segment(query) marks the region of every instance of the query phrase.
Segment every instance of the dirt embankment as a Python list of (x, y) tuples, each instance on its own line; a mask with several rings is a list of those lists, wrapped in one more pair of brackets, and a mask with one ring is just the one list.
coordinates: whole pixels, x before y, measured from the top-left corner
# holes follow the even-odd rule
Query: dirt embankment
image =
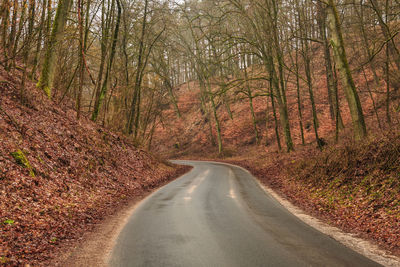
[(20, 103), (20, 72), (10, 73), (0, 70), (0, 265), (39, 265), (57, 255), (61, 247), (72, 245), (86, 232), (93, 229), (95, 225), (134, 199), (139, 199), (155, 188), (170, 181), (186, 169), (163, 162), (144, 151), (137, 148), (128, 140), (103, 128), (84, 117), (77, 121), (75, 111), (67, 105), (60, 105), (49, 100), (29, 82), (25, 89), (26, 94), (25, 105)]

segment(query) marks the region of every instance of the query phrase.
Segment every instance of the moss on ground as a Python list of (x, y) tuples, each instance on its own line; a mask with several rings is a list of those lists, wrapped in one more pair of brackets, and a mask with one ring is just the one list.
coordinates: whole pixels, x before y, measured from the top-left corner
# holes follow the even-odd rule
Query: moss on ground
[(12, 152), (10, 153), (12, 156), (16, 161), (16, 163), (25, 168), (29, 170), (29, 175), (33, 177), (35, 177), (35, 174), (33, 169), (30, 163), (25, 155), (22, 150), (17, 150), (16, 152)]

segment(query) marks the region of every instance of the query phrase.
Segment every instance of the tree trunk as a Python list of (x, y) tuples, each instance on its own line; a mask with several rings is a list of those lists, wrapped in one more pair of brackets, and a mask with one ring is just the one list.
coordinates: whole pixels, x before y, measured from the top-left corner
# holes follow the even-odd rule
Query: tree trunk
[(266, 99), (266, 103), (265, 120), (265, 139), (266, 137), (265, 142), (265, 146), (268, 146), (269, 142), (268, 144), (268, 134), (269, 122), (270, 124), (269, 119), (269, 105), (268, 98)]
[(273, 87), (272, 82), (272, 78), (270, 78), (270, 95), (272, 108), (273, 112), (274, 122), (274, 127), (277, 143), (279, 152), (280, 150), (281, 152), (282, 148), (280, 140), (279, 131), (279, 127), (276, 110), (275, 105), (275, 98), (273, 94), (273, 90), (272, 87)]
[(244, 72), (245, 76), (245, 80), (247, 95), (249, 99), (249, 104), (251, 113), (251, 117), (254, 131), (255, 135), (256, 143), (259, 144), (259, 133), (257, 127), (256, 118), (253, 105), (253, 98), (250, 86), (248, 79), (247, 69), (245, 67)]
[[(320, 34), (323, 41), (324, 56), (327, 85), (328, 93), (328, 99), (330, 110), (331, 119), (336, 123), (337, 120), (339, 130), (344, 128), (344, 126), (340, 111), (336, 106), (338, 101), (337, 102), (336, 95), (337, 87), (335, 82), (333, 73), (332, 68), (331, 55), (329, 46), (329, 42), (326, 33), (326, 12), (322, 4), (323, 3), (318, 2), (318, 15), (317, 15), (319, 27)], [(337, 115), (339, 117), (336, 119)]]
[(361, 105), (359, 98), (351, 73), (348, 63), (343, 40), (340, 23), (336, 7), (334, 0), (329, 0), (329, 4), (327, 9), (328, 13), (328, 25), (331, 32), (331, 44), (333, 48), (335, 59), (338, 68), (341, 75), (342, 83), (343, 88), (345, 92), (350, 111), (354, 129), (354, 134), (357, 141), (366, 137), (367, 133), (364, 117)]
[[(276, 97), (279, 109), (280, 119), (284, 134), (286, 143), (287, 151), (289, 152), (294, 150), (294, 146), (292, 141), (286, 97), (284, 75), (284, 63), (279, 36), (279, 30), (277, 26), (278, 20), (278, 8), (276, 0), (272, 0), (270, 7), (270, 14), (272, 22), (271, 24), (272, 28), (272, 39), (269, 44), (269, 51), (271, 54), (268, 66), (272, 69), (272, 79)], [(274, 62), (274, 56), (276, 59), (278, 70), (278, 75), (275, 69)]]
[[(303, 58), (307, 84), (311, 105), (313, 121), (313, 125), (315, 137), (317, 144), (319, 149), (322, 150), (322, 144), (319, 135), (318, 131), (319, 125), (316, 108), (313, 90), (311, 72), (311, 63), (309, 47), (308, 40), (306, 40), (308, 37), (307, 29), (306, 25), (302, 25), (301, 20), (302, 17), (305, 17), (304, 12), (298, 8), (298, 18), (299, 22), (300, 34), (303, 38), (301, 40), (302, 54)], [(305, 30), (302, 29), (305, 28)]]
[(211, 103), (211, 104), (213, 111), (214, 118), (216, 125), (217, 134), (218, 148), (218, 152), (221, 156), (221, 154), (223, 150), (222, 141), (220, 124), (214, 100), (214, 96), (212, 94), (211, 96), (212, 92), (209, 92), (209, 96)]
[(84, 53), (85, 47), (84, 43), (83, 22), (83, 13), (81, 0), (78, 0), (77, 6), (78, 8), (77, 12), (78, 14), (79, 39), (79, 55), (80, 53), (79, 60), (80, 64), (79, 69), (79, 82), (77, 95), (76, 104), (77, 118), (79, 121), (81, 110), (81, 102), (83, 86), (84, 78)]
[(164, 81), (164, 83), (167, 88), (167, 90), (171, 98), (172, 103), (173, 105), (178, 118), (179, 120), (182, 117), (180, 112), (179, 107), (178, 107), (176, 98), (173, 92), (173, 88), (168, 78), (165, 78)]
[(30, 48), (32, 39), (34, 22), (35, 10), (36, 7), (35, 0), (29, 0), (29, 7), (28, 30), (27, 35), (24, 46), (23, 53), (23, 60), (24, 64), (22, 77), (21, 82), (21, 89), (20, 91), (21, 103), (24, 103), (25, 97), (25, 82), (27, 74), (27, 69), (29, 53)]
[[(101, 58), (100, 65), (95, 88), (94, 93), (94, 100), (93, 109), (99, 105), (101, 93), (103, 77), (104, 69), (106, 65), (107, 51), (109, 41), (110, 25), (111, 24), (110, 20), (112, 19), (111, 12), (114, 8), (115, 4), (115, 0), (111, 1), (111, 8), (109, 4), (106, 10), (105, 1), (102, 1), (101, 24), (102, 33), (101, 40)], [(92, 97), (89, 110), (92, 105), (93, 97)], [(92, 119), (93, 117), (93, 111), (92, 113)]]
[(2, 45), (3, 49), (4, 65), (6, 69), (7, 67), (7, 60), (8, 56), (6, 46), (7, 48), (7, 36), (9, 24), (10, 6), (10, 0), (6, 0), (3, 2), (2, 9), (3, 7), (2, 22)]
[(364, 67), (362, 67), (362, 70), (366, 85), (371, 101), (373, 105), (374, 111), (377, 121), (379, 128), (380, 129), (382, 130), (381, 122), (379, 117), (378, 112), (374, 98), (371, 91), (370, 87), (368, 83), (368, 79), (366, 74), (365, 71)]
[(111, 50), (110, 56), (106, 71), (101, 90), (100, 91), (100, 95), (97, 102), (95, 103), (94, 108), (91, 119), (94, 121), (97, 119), (101, 105), (107, 92), (109, 78), (112, 67), (115, 54), (116, 50), (116, 46), (118, 37), (120, 23), (121, 13), (121, 9), (120, 0), (116, 0), (117, 6), (117, 15), (115, 27), (113, 36), (113, 40)]
[(21, 13), (19, 19), (19, 23), (15, 38), (12, 49), (12, 54), (11, 52), (12, 57), (11, 66), (13, 68), (15, 68), (16, 63), (15, 63), (17, 55), (18, 46), (20, 42), (20, 39), (25, 22), (25, 18), (27, 6), (27, 0), (23, 0), (22, 2), (21, 9)]
[(36, 70), (38, 65), (39, 59), (39, 55), (41, 50), (41, 46), (43, 41), (42, 38), (43, 34), (43, 30), (45, 26), (46, 8), (45, 9), (47, 2), (46, 0), (43, 0), (41, 17), (39, 27), (39, 31), (37, 41), (36, 48), (33, 61), (33, 65), (32, 70), (30, 76), (32, 79), (36, 79)]
[(301, 136), (302, 144), (303, 145), (305, 144), (304, 131), (303, 124), (302, 107), (300, 89), (299, 71), (298, 58), (298, 49), (296, 45), (296, 50), (295, 54), (296, 62), (295, 61), (296, 67), (296, 80), (297, 102), (299, 118), (299, 127)]
[(386, 110), (386, 121), (389, 125), (391, 124), (390, 105), (390, 61), (389, 50), (389, 46), (390, 45), (386, 44), (386, 57), (385, 68), (384, 72), (386, 76), (385, 78), (386, 86), (386, 104), (385, 102)]
[(15, 37), (17, 29), (16, 29), (18, 10), (19, 2), (18, 0), (14, 0), (13, 5), (13, 11), (11, 21), (11, 25), (6, 25), (10, 27), (10, 31), (9, 38), (7, 46), (4, 47), (4, 50), (8, 50), (5, 53), (5, 68), (6, 70), (10, 70), (9, 58), (13, 59), (13, 55), (12, 53), (14, 45)]
[(49, 98), (51, 98), (51, 92), (53, 84), (55, 65), (55, 61), (57, 57), (57, 46), (58, 42), (62, 39), (65, 23), (67, 18), (70, 5), (72, 0), (60, 0), (58, 4), (56, 14), (53, 25), (47, 49), (46, 50), (45, 58), (40, 78), (37, 87), (42, 89)]
[[(138, 125), (138, 122), (135, 121), (138, 116), (138, 108), (140, 105), (139, 97), (140, 99), (140, 90), (142, 78), (142, 63), (144, 51), (144, 39), (146, 28), (147, 11), (148, 5), (148, 0), (145, 0), (144, 14), (143, 17), (141, 35), (139, 46), (137, 66), (136, 74), (135, 79), (134, 90), (132, 102), (127, 124), (127, 134), (132, 134), (133, 130), (133, 125)], [(137, 133), (137, 130), (134, 131)]]

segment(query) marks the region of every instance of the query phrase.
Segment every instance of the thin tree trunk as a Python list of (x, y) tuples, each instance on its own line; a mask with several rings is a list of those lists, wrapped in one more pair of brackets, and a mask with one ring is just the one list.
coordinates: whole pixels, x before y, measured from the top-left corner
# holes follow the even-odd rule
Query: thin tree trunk
[[(337, 101), (335, 92), (337, 89), (335, 85), (334, 77), (332, 69), (331, 55), (330, 51), (329, 44), (326, 33), (326, 12), (321, 2), (318, 2), (318, 21), (320, 34), (323, 41), (324, 52), (325, 66), (327, 84), (328, 94), (328, 99), (330, 110), (331, 119), (336, 123), (336, 121), (339, 123), (338, 128), (343, 129), (344, 127), (342, 118), (340, 112), (340, 108), (338, 114), (336, 105)], [(337, 115), (340, 118), (336, 119)]]
[(177, 104), (177, 101), (175, 95), (174, 95), (172, 86), (168, 78), (165, 78), (164, 81), (164, 83), (167, 88), (167, 90), (171, 98), (172, 103), (173, 105), (178, 118), (179, 119), (181, 118), (181, 114), (179, 108)]
[(143, 127), (142, 134), (142, 139), (144, 142), (146, 134), (148, 125), (149, 125), (150, 120), (154, 103), (155, 91), (156, 90), (152, 90), (151, 98), (150, 99), (150, 103), (147, 104), (147, 109), (144, 117), (143, 124), (142, 129)]
[(200, 86), (200, 94), (201, 110), (205, 117), (206, 123), (208, 123), (209, 129), (210, 142), (212, 146), (216, 146), (216, 144), (213, 133), (212, 127), (211, 116), (209, 111), (206, 105), (206, 95), (207, 95), (204, 82), (201, 80), (199, 80)]
[(222, 141), (220, 124), (214, 100), (214, 96), (210, 95), (213, 93), (209, 92), (209, 98), (211, 102), (211, 104), (213, 111), (214, 118), (216, 125), (217, 134), (218, 148), (218, 152), (221, 156), (221, 154), (223, 150)]
[(16, 62), (15, 64), (17, 53), (18, 47), (20, 39), (24, 25), (25, 21), (25, 17), (27, 8), (27, 0), (23, 0), (22, 3), (21, 8), (21, 12), (19, 20), (19, 23), (15, 38), (12, 49), (12, 51), (11, 56), (12, 54), (11, 68), (15, 68)]
[(57, 45), (63, 36), (63, 32), (65, 24), (67, 18), (71, 0), (60, 0), (58, 3), (57, 9), (50, 38), (46, 52), (45, 59), (43, 65), (41, 76), (37, 85), (37, 87), (42, 89), (49, 98), (51, 98), (51, 92), (53, 84), (55, 65), (55, 61), (57, 57)]
[(37, 41), (36, 48), (33, 61), (33, 65), (32, 70), (30, 76), (32, 79), (36, 79), (36, 71), (38, 64), (39, 60), (39, 56), (41, 48), (42, 42), (43, 29), (45, 24), (46, 12), (46, 5), (47, 1), (45, 0), (43, 0), (41, 17), (39, 27), (39, 31)]
[(102, 87), (100, 91), (100, 95), (98, 100), (95, 104), (91, 119), (94, 121), (97, 119), (101, 105), (107, 93), (108, 84), (109, 78), (113, 63), (116, 50), (116, 46), (118, 37), (120, 23), (121, 15), (121, 9), (120, 0), (116, 0), (117, 6), (117, 15), (114, 33), (113, 35), (113, 39), (110, 56), (105, 75)]
[(253, 105), (253, 98), (250, 86), (248, 79), (247, 69), (245, 67), (244, 71), (245, 77), (245, 81), (247, 93), (247, 95), (249, 99), (249, 103), (251, 114), (252, 122), (255, 135), (256, 143), (259, 144), (259, 133), (257, 127), (256, 118)]
[[(107, 21), (111, 20), (111, 15), (107, 15), (111, 12), (110, 11), (109, 9), (106, 15), (105, 1), (102, 1), (101, 24), (102, 32), (101, 45), (101, 58), (99, 70), (95, 89), (94, 94), (94, 102), (93, 106), (95, 107), (99, 106), (103, 77), (104, 69), (106, 62), (107, 51), (109, 35), (109, 29), (108, 25), (111, 24)], [(114, 4), (115, 0), (112, 0), (111, 8), (114, 8)], [(91, 101), (90, 106), (92, 106), (93, 96)], [(93, 111), (92, 113), (92, 120), (93, 118)]]
[(81, 103), (82, 93), (84, 78), (84, 49), (85, 51), (84, 39), (83, 18), (82, 19), (83, 13), (81, 0), (78, 0), (77, 4), (78, 10), (77, 9), (78, 16), (79, 38), (79, 54), (80, 54), (79, 58), (80, 62), (79, 73), (79, 82), (77, 96), (76, 102), (77, 118), (79, 121), (81, 110)]
[(158, 115), (156, 115), (153, 121), (153, 125), (150, 132), (149, 137), (149, 139), (147, 147), (148, 151), (152, 150), (151, 149), (151, 146), (154, 133), (156, 124), (157, 116)]
[[(311, 104), (313, 120), (313, 125), (315, 137), (317, 144), (319, 149), (322, 150), (322, 143), (319, 137), (319, 135), (318, 131), (319, 125), (316, 108), (313, 90), (311, 72), (311, 62), (308, 41), (303, 38), (301, 39), (302, 53), (303, 58), (308, 90)], [(302, 11), (298, 8), (298, 18), (299, 22), (300, 34), (306, 38), (308, 38), (307, 33), (308, 32), (303, 32), (302, 28), (304, 27), (307, 31), (307, 26), (301, 24), (301, 18), (304, 17), (304, 13), (302, 17), (301, 15)]]
[(268, 98), (266, 99), (266, 103), (265, 120), (265, 126), (266, 128), (265, 133), (265, 137), (266, 139), (264, 144), (266, 145), (264, 146), (268, 146), (268, 136), (269, 120), (269, 105)]
[(373, 105), (374, 112), (378, 123), (379, 129), (383, 130), (382, 129), (381, 122), (379, 117), (378, 112), (375, 101), (372, 94), (370, 87), (368, 83), (368, 79), (366, 74), (365, 71), (364, 67), (362, 67), (362, 70), (365, 82), (366, 82), (366, 85), (370, 98)]
[(282, 148), (281, 143), (280, 141), (278, 121), (276, 112), (275, 103), (275, 98), (273, 94), (273, 91), (272, 86), (273, 88), (272, 82), (272, 78), (270, 78), (270, 95), (272, 108), (273, 112), (274, 122), (274, 127), (277, 143), (279, 152), (280, 150), (281, 152)]
[(27, 35), (24, 46), (23, 55), (23, 60), (24, 64), (22, 77), (21, 82), (21, 89), (20, 91), (21, 103), (24, 103), (25, 95), (25, 82), (26, 78), (29, 52), (32, 39), (34, 22), (35, 10), (36, 6), (35, 4), (35, 0), (29, 0), (29, 9), (28, 30)]
[(15, 37), (17, 29), (16, 30), (17, 23), (17, 19), (19, 3), (18, 0), (14, 0), (13, 5), (13, 11), (11, 21), (9, 38), (8, 43), (6, 47), (3, 48), (8, 50), (8, 51), (6, 55), (5, 62), (5, 69), (8, 70), (10, 69), (10, 65), (8, 61), (10, 59), (8, 58), (13, 58), (13, 54), (12, 53), (14, 45)]
[(269, 64), (273, 69), (274, 85), (276, 95), (279, 108), (280, 118), (285, 138), (287, 150), (289, 152), (294, 150), (294, 147), (292, 139), (291, 134), (289, 119), (286, 96), (285, 88), (284, 73), (284, 64), (282, 52), (280, 45), (278, 28), (277, 26), (278, 12), (278, 8), (276, 0), (272, 0), (272, 10), (271, 14), (273, 19), (272, 20), (272, 40), (274, 44), (273, 47), (270, 47), (270, 52), (275, 51), (275, 55), (278, 67), (279, 81), (275, 70), (273, 57), (271, 59)]
[(386, 46), (386, 60), (385, 64), (386, 84), (386, 121), (390, 126), (391, 124), (390, 105), (390, 62), (389, 47), (387, 43)]
[[(137, 127), (138, 123), (134, 120), (138, 117), (137, 111), (138, 112), (137, 108), (140, 107), (140, 90), (142, 78), (142, 63), (144, 51), (144, 39), (146, 28), (147, 12), (148, 4), (148, 0), (145, 0), (144, 14), (142, 23), (141, 36), (139, 46), (137, 66), (137, 69), (135, 77), (134, 91), (133, 96), (130, 113), (129, 112), (127, 127), (127, 132), (129, 136), (133, 131), (133, 127), (134, 123)], [(136, 131), (137, 134), (137, 130)]]
[(6, 70), (7, 68), (8, 55), (7, 51), (9, 50), (6, 49), (7, 45), (7, 37), (9, 25), (10, 6), (10, 2), (9, 0), (5, 0), (3, 4), (3, 9), (2, 30), (2, 42), (4, 61), (5, 62), (4, 64)]
[(296, 45), (295, 57), (296, 61), (295, 63), (296, 65), (296, 86), (297, 98), (297, 102), (299, 118), (299, 127), (301, 136), (302, 144), (303, 145), (305, 144), (304, 131), (303, 124), (302, 107), (300, 89), (299, 71), (298, 58), (298, 49)]

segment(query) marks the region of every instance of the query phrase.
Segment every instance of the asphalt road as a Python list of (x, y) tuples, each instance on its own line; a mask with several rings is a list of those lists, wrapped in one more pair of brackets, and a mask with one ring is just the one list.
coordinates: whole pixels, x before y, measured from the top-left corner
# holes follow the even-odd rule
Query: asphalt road
[(380, 266), (380, 265), (353, 251), (304, 223), (288, 211), (260, 187), (251, 174), (241, 168), (217, 163), (189, 161), (176, 161), (181, 164), (188, 164), (194, 166), (193, 170), (157, 191), (147, 198), (137, 207), (119, 236), (109, 261), (109, 266), (269, 266)]

